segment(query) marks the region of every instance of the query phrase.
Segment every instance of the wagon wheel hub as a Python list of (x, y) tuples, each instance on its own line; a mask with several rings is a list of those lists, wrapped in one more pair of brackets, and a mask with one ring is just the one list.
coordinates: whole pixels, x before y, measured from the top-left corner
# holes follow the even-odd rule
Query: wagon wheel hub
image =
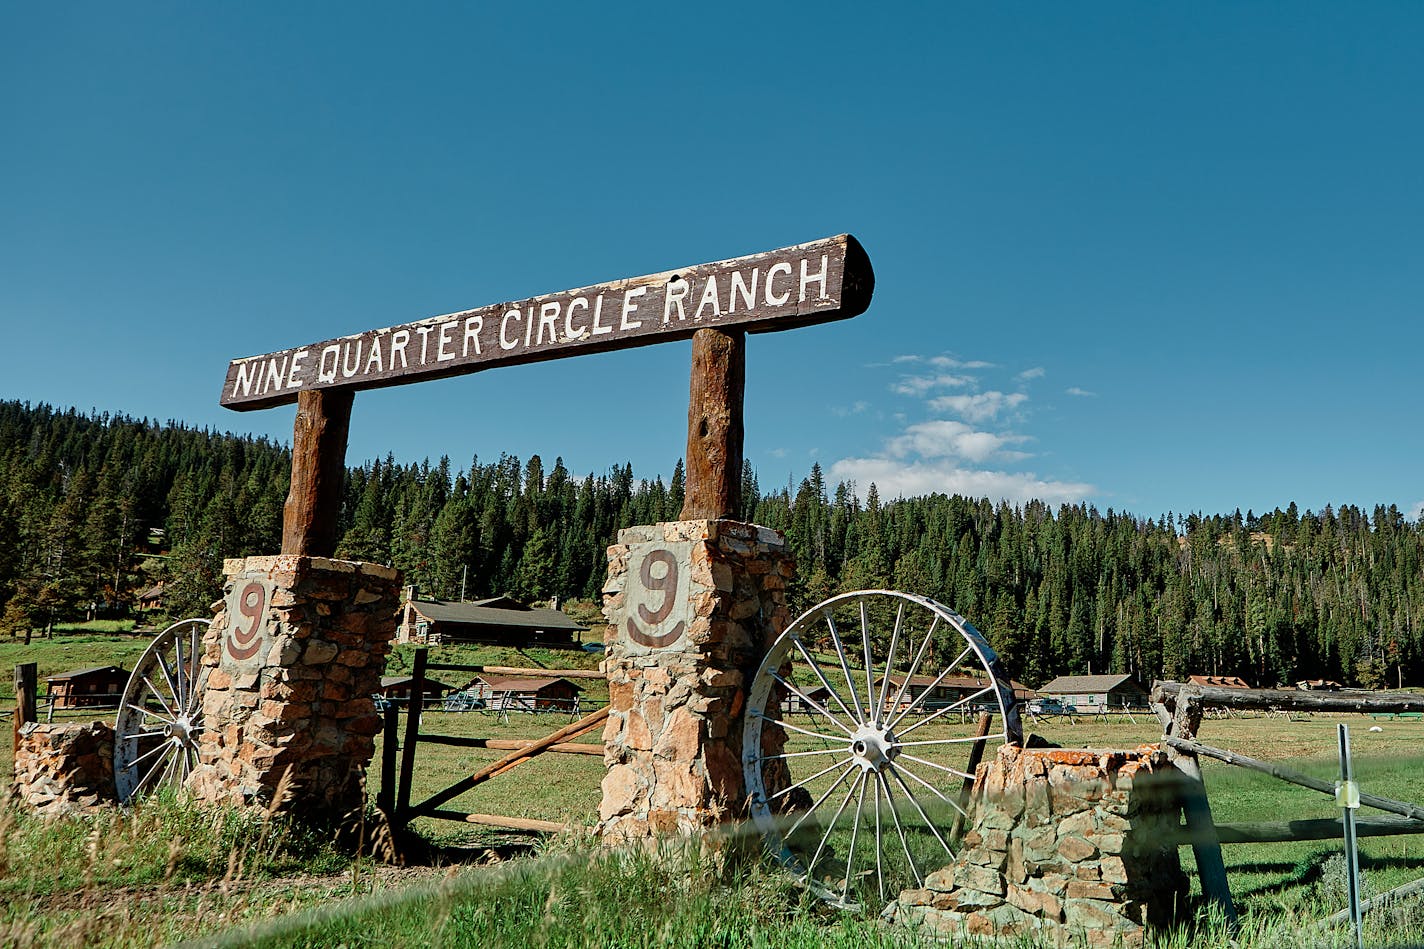
[(865, 724), (858, 727), (852, 736), (850, 744), (850, 757), (864, 772), (880, 772), (900, 754), (900, 749), (891, 730), (870, 724)]

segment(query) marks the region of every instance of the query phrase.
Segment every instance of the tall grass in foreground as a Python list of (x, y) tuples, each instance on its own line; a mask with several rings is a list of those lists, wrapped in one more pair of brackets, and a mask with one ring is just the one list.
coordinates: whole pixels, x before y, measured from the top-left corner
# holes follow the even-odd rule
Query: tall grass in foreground
[[(949, 940), (884, 924), (873, 912), (859, 915), (835, 911), (810, 898), (783, 874), (761, 861), (725, 863), (688, 846), (666, 846), (655, 854), (644, 850), (611, 852), (585, 840), (564, 839), (553, 844), (542, 856), (453, 875), (437, 884), (355, 899), (231, 933), (212, 945), (282, 947), (371, 946), (432, 947), (530, 946), (551, 949), (562, 947), (749, 947), (893, 949), (934, 945), (1054, 947), (1054, 939), (1026, 937), (993, 942), (962, 938)], [(1165, 949), (1301, 949), (1352, 945), (1347, 929), (1320, 930), (1315, 921), (1327, 914), (1321, 912), (1248, 916), (1236, 933), (1206, 916), (1171, 933), (1156, 933), (1149, 944)], [(1424, 913), (1417, 901), (1371, 919), (1366, 946), (1424, 946)]]
[(333, 874), (349, 866), (330, 838), (305, 829), (284, 817), (220, 808), (201, 808), (165, 789), (130, 810), (109, 809), (91, 815), (44, 819), (8, 800), (0, 810), (0, 945), (87, 945), (146, 946), (229, 925), (276, 908), (300, 906), (263, 888), (265, 882), (287, 874)]

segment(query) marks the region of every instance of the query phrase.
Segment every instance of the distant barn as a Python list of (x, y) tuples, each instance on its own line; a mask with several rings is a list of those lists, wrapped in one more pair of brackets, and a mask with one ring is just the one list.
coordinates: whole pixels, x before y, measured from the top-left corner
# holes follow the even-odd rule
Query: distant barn
[(130, 676), (129, 671), (117, 666), (105, 666), (72, 671), (46, 677), (48, 690), (56, 708), (68, 708), (117, 706)]
[(456, 643), (475, 643), (514, 646), (547, 646), (557, 648), (573, 648), (587, 629), (558, 609), (527, 606), (509, 597), (498, 597), (469, 602), (420, 599), (411, 594), (406, 601), (398, 634), (399, 642), (433, 645)]

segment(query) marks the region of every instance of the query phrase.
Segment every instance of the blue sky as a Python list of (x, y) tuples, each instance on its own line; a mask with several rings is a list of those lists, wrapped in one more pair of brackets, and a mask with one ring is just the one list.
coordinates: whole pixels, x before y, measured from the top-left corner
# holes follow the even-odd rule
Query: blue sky
[[(1424, 7), (1414, 4), (970, 4), (664, 5), (260, 3), (224, 5), (177, 3), (0, 5), (0, 352), (0, 396), (291, 438), (291, 407), (237, 414), (217, 406), (226, 361), (394, 323), (851, 232), (867, 247), (878, 281), (870, 311), (844, 322), (749, 339), (746, 452), (765, 486), (802, 478), (812, 463), (889, 496), (937, 491), (1090, 503), (1146, 515), (1392, 502), (1413, 513), (1424, 499), (1421, 440), (1413, 436), (1424, 294)], [(689, 344), (682, 342), (357, 394), (348, 461), (539, 454), (584, 474), (630, 460), (639, 476), (667, 475), (684, 450)]]

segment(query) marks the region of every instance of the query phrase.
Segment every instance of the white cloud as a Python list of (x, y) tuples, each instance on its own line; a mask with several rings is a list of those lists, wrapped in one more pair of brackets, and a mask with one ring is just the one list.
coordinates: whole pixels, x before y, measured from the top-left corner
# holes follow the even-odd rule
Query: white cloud
[(961, 360), (955, 357), (944, 355), (939, 355), (926, 360), (929, 364), (939, 368), (960, 369), (976, 369), (993, 368), (995, 364), (980, 360)]
[(1416, 502), (1409, 506), (1407, 516), (1410, 519), (1417, 521), (1424, 517), (1424, 499)]
[(1081, 397), (1095, 397), (1096, 393), (1076, 386), (1067, 388), (1066, 393), (1072, 396)]
[(939, 493), (991, 498), (1020, 504), (1035, 499), (1050, 503), (1070, 503), (1080, 501), (1094, 493), (1094, 486), (1084, 483), (1044, 480), (1031, 473), (966, 469), (949, 460), (904, 462), (886, 458), (845, 458), (830, 466), (830, 478), (835, 481), (855, 481), (857, 492), (863, 497), (871, 483), (875, 484), (882, 498), (907, 497)]
[(831, 410), (832, 414), (838, 417), (846, 417), (854, 415), (862, 414), (868, 410), (870, 406), (869, 402), (861, 400), (857, 400), (848, 407), (844, 406), (834, 406)]
[(1002, 412), (1016, 408), (1029, 398), (1025, 393), (1005, 393), (998, 391), (990, 391), (981, 393), (938, 397), (928, 402), (931, 409), (938, 412), (953, 412), (962, 416), (972, 422), (980, 422), (995, 418)]
[(1017, 374), (1015, 378), (1019, 381), (1027, 381), (1043, 377), (1047, 371), (1042, 367), (1033, 367)]
[(978, 431), (961, 422), (950, 420), (937, 420), (909, 426), (904, 433), (889, 440), (886, 445), (887, 452), (897, 458), (915, 455), (925, 458), (943, 458), (956, 457), (979, 463), (995, 457), (1008, 461), (1021, 460), (1029, 456), (1023, 452), (1005, 450), (1006, 445), (1027, 441), (1024, 436)]
[(779, 447), (768, 450), (767, 454), (775, 458), (781, 458), (785, 457), (787, 453), (787, 449), (783, 447)]
[(937, 388), (962, 388), (975, 383), (973, 377), (953, 374), (938, 374), (934, 375), (905, 376), (891, 386), (892, 391), (902, 395), (920, 397)]

